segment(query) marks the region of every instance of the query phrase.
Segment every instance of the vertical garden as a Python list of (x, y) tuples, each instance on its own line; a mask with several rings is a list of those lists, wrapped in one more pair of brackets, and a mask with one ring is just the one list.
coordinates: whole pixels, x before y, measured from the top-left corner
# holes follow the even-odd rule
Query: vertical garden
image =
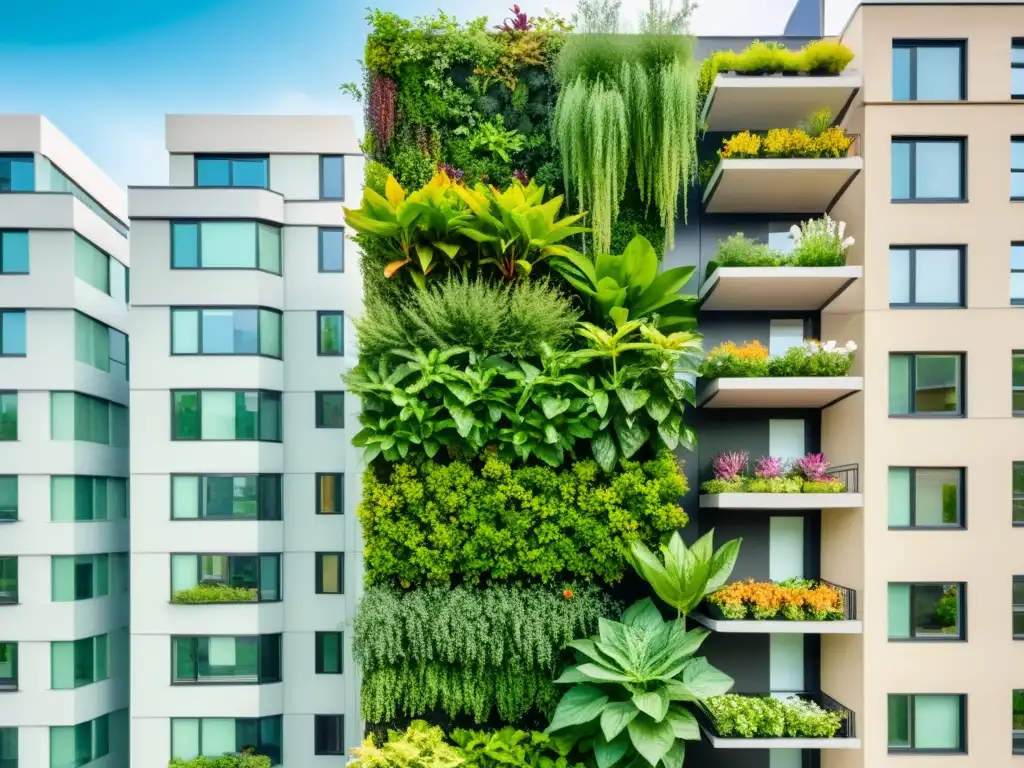
[(559, 18), (531, 18), (517, 6), (498, 29), (441, 16), (411, 20), (371, 11), (363, 85), (350, 85), (366, 108), (366, 183), (360, 208), (346, 209), (346, 221), (361, 246), (365, 312), (356, 324), (360, 356), (345, 385), (362, 399), (361, 430), (355, 439), (367, 459), (359, 516), (364, 534), (365, 590), (355, 621), (354, 652), (362, 672), (361, 702), (369, 736), (354, 752), (357, 765), (614, 765), (678, 767), (687, 741), (701, 737), (695, 714), (706, 698), (727, 692), (733, 682), (698, 654), (707, 631), (685, 629), (685, 615), (729, 578), (740, 542), (713, 549), (710, 534), (687, 548), (678, 534), (689, 518), (678, 502), (688, 488), (674, 451), (695, 441), (686, 419), (702, 349), (694, 328), (694, 297), (679, 294), (693, 268), (659, 270), (660, 256), (673, 233), (680, 188), (693, 183), (697, 73), (688, 36), (674, 34), (686, 18), (655, 13), (655, 2), (638, 35), (610, 35), (593, 22), (578, 36)]

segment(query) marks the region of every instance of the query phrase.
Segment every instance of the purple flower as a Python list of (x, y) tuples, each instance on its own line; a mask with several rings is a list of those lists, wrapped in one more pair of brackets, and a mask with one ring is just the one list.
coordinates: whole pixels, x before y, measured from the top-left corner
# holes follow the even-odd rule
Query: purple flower
[(529, 20), (527, 14), (521, 10), (518, 4), (514, 4), (511, 9), (512, 16), (505, 19), (503, 25), (496, 25), (495, 29), (507, 32), (520, 31), (528, 31), (532, 29), (533, 25)]
[(721, 453), (714, 456), (712, 462), (712, 468), (716, 479), (731, 480), (741, 475), (746, 469), (748, 463), (749, 455), (746, 451), (741, 452), (731, 452)]
[(783, 473), (783, 465), (781, 459), (773, 456), (762, 456), (757, 459), (754, 472), (757, 477), (762, 478), (773, 478), (780, 477)]
[(798, 470), (806, 480), (813, 481), (825, 481), (829, 479), (828, 470), (830, 463), (823, 453), (810, 453), (799, 459), (796, 464)]
[(530, 183), (530, 179), (525, 169), (521, 168), (516, 170), (512, 174), (513, 178), (521, 183), (522, 185), (526, 186)]
[(464, 172), (447, 163), (439, 163), (437, 166), (437, 170), (446, 174), (449, 178), (451, 180), (455, 182), (460, 182), (463, 180)]

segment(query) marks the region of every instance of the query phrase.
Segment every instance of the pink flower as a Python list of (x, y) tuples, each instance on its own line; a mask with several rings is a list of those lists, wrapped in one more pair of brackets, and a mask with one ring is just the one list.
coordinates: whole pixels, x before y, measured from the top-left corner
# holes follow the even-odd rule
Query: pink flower
[(731, 452), (721, 453), (714, 456), (712, 462), (712, 468), (716, 479), (731, 480), (741, 475), (746, 469), (750, 455), (744, 451), (742, 452)]
[(762, 456), (757, 459), (754, 472), (757, 477), (764, 478), (773, 478), (780, 477), (783, 473), (783, 467), (781, 458), (769, 456)]
[(809, 453), (797, 461), (797, 468), (804, 478), (811, 481), (824, 481), (829, 479), (828, 470), (830, 463), (823, 453)]

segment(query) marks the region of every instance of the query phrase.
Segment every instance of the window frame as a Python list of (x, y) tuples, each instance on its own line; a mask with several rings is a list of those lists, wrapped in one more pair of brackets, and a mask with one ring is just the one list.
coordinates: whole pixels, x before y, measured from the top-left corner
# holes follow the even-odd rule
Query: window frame
[[(252, 635), (182, 635), (174, 634), (170, 636), (170, 685), (189, 687), (264, 685), (281, 683), (283, 679), (283, 633), (268, 633)], [(235, 640), (255, 638), (257, 647), (256, 664), (256, 681), (215, 679), (199, 679), (198, 671), (199, 663), (199, 639), (230, 637)], [(195, 678), (191, 680), (177, 677), (176, 652), (176, 641), (191, 641), (193, 658), (195, 659)], [(278, 654), (277, 667), (278, 675), (276, 679), (263, 679), (263, 658), (265, 651), (265, 638), (277, 637), (277, 650)]]
[[(925, 754), (942, 755), (967, 754), (967, 694), (962, 694), (938, 692), (929, 693), (888, 693), (887, 698), (887, 711), (890, 698), (894, 696), (905, 697), (909, 699), (907, 726), (910, 746), (906, 747), (894, 747), (889, 744), (887, 739), (887, 754)], [(957, 697), (959, 709), (958, 749), (917, 748), (913, 746), (915, 739), (914, 706), (916, 698), (925, 696)]]
[(33, 175), (33, 184), (31, 189), (6, 190), (0, 189), (0, 194), (23, 194), (34, 193), (38, 191), (35, 181), (35, 174), (37, 170), (37, 165), (35, 161), (35, 153), (29, 152), (5, 152), (0, 152), (0, 161), (30, 161), (32, 165)]
[[(124, 380), (129, 381), (130, 349), (130, 342), (128, 334), (103, 322), (80, 310), (73, 310), (76, 317), (75, 337), (76, 361), (94, 368), (100, 371), (114, 376), (120, 380), (120, 374), (112, 370), (112, 364), (124, 365)], [(89, 361), (82, 360), (77, 357), (78, 347), (78, 340), (77, 335), (79, 328), (77, 321), (78, 316), (107, 330), (107, 369), (100, 368)], [(121, 361), (113, 356), (114, 345), (112, 341), (117, 335), (123, 336), (125, 352), (125, 360)]]
[(4, 397), (13, 396), (15, 417), (14, 422), (14, 430), (13, 437), (9, 438), (4, 438), (0, 432), (0, 443), (5, 442), (17, 442), (19, 439), (19, 399), (17, 390), (0, 390), (0, 415), (2, 415), (2, 408)]
[[(284, 724), (282, 715), (270, 715), (262, 717), (176, 717), (168, 718), (170, 757), (174, 759), (174, 721), (195, 721), (197, 725), (197, 747), (199, 755), (202, 756), (202, 720), (230, 720), (235, 727), (236, 739), (235, 749), (240, 748), (237, 742), (238, 722), (255, 723), (255, 731), (257, 735), (257, 743), (253, 746), (257, 754), (269, 757), (272, 767), (280, 765), (283, 758), (284, 734)], [(277, 731), (281, 738), (281, 743), (274, 746), (272, 751), (283, 754), (267, 755), (266, 743), (263, 739), (263, 721), (275, 720), (280, 721)]]
[[(1020, 69), (1024, 70), (1024, 37), (1015, 37), (1011, 39), (1011, 87), (1010, 96), (1011, 100), (1024, 100), (1024, 92), (1017, 94), (1013, 93), (1012, 88), (1012, 71), (1016, 69)], [(1019, 50), (1022, 54), (1020, 62), (1013, 62), (1014, 50)]]
[(20, 581), (19, 572), (19, 561), (17, 555), (2, 555), (0, 558), (0, 564), (6, 561), (13, 561), (13, 570), (14, 574), (13, 581), (14, 583), (13, 594), (6, 598), (4, 592), (0, 591), (0, 605), (15, 605), (19, 604)]
[[(56, 603), (76, 603), (87, 600), (99, 599), (110, 596), (112, 583), (111, 578), (110, 561), (111, 553), (98, 553), (89, 555), (50, 555), (51, 593), (50, 601)], [(53, 577), (57, 559), (72, 561), (72, 583), (73, 597), (69, 599), (56, 599), (56, 593), (57, 580)], [(90, 586), (90, 594), (85, 597), (79, 597), (79, 582), (77, 570), (77, 565), (83, 565), (80, 560), (91, 559)], [(106, 580), (105, 592), (97, 588), (97, 583), (99, 579), (100, 563), (105, 562)]]
[[(318, 310), (316, 313), (316, 319), (317, 325), (316, 334), (317, 344), (316, 349), (317, 357), (345, 357), (345, 312), (342, 310)], [(337, 352), (323, 352), (323, 317), (340, 317), (341, 321), (341, 328), (339, 336), (340, 344), (340, 350)]]
[[(318, 157), (319, 179), (319, 200), (344, 201), (345, 185), (345, 154), (320, 154)], [(324, 191), (324, 183), (325, 179), (324, 166), (325, 160), (339, 158), (341, 172), (340, 183), (341, 195), (337, 197), (329, 196), (325, 196)]]
[[(251, 601), (180, 604), (192, 607), (199, 605), (229, 605), (236, 604), (251, 605), (255, 603), (275, 603), (283, 601), (283, 552), (183, 552), (177, 551), (169, 553), (168, 562), (170, 580), (170, 600), (175, 592), (173, 581), (173, 557), (178, 556), (194, 557), (197, 584), (204, 583), (202, 577), (202, 557), (229, 557), (228, 565), (230, 569), (230, 558), (245, 557), (255, 558), (256, 564), (256, 584), (257, 600)], [(270, 600), (262, 598), (262, 559), (265, 555), (277, 557), (277, 599)]]
[[(344, 674), (344, 635), (343, 631), (315, 631), (314, 636), (315, 647), (314, 660), (314, 674), (335, 675), (339, 675)], [(323, 640), (328, 636), (337, 636), (338, 642), (338, 672), (333, 672), (325, 671), (325, 653), (323, 645)]]
[(0, 275), (8, 276), (9, 275), (26, 275), (30, 274), (31, 266), (31, 252), (29, 255), (28, 268), (24, 271), (19, 271), (7, 270), (5, 267), (4, 244), (4, 235), (11, 234), (24, 234), (27, 240), (29, 239), (29, 230), (19, 229), (5, 229), (0, 230)]
[[(211, 305), (193, 306), (170, 306), (170, 356), (195, 357), (262, 357), (268, 359), (283, 360), (283, 311), (274, 308), (257, 305), (238, 306), (234, 305)], [(203, 315), (204, 311), (256, 311), (256, 352), (203, 352)], [(175, 352), (175, 327), (174, 318), (176, 312), (198, 312), (196, 352)], [(276, 356), (262, 352), (262, 326), (259, 313), (263, 311), (278, 315), (280, 326), (279, 340), (281, 347), (281, 354)]]
[[(114, 522), (129, 519), (130, 489), (130, 478), (122, 477), (98, 475), (50, 475), (49, 491), (50, 495), (50, 514), (49, 521), (53, 523), (71, 523)], [(56, 493), (55, 485), (57, 480), (71, 479), (74, 498), (74, 512), (77, 516), (69, 520), (54, 517)], [(78, 518), (78, 481), (90, 481), (90, 495), (93, 517), (85, 518)], [(112, 483), (123, 483), (124, 514), (120, 517), (109, 517), (105, 515), (111, 511), (110, 498), (111, 500), (110, 485)], [(96, 502), (97, 490), (97, 484), (101, 480), (106, 487), (105, 491), (107, 504), (104, 512), (104, 517), (95, 517), (97, 510)]]
[[(888, 523), (888, 531), (912, 531), (916, 530), (935, 531), (967, 530), (966, 511), (966, 468), (953, 466), (921, 466), (893, 465), (888, 467), (889, 471), (896, 469), (904, 469), (909, 471), (909, 497), (908, 501), (910, 516), (910, 524), (903, 526), (895, 526)], [(916, 479), (919, 470), (939, 470), (956, 471), (958, 479), (957, 517), (958, 521), (956, 525), (916, 525), (916, 498), (917, 494)]]
[[(910, 634), (906, 637), (894, 637), (888, 634), (887, 626), (887, 642), (896, 643), (950, 643), (967, 642), (966, 610), (967, 602), (967, 582), (901, 581), (887, 582), (887, 610), (888, 608), (888, 588), (894, 585), (909, 586), (909, 605), (910, 615), (909, 628)], [(918, 636), (914, 634), (915, 630), (914, 612), (916, 588), (921, 587), (947, 587), (955, 584), (957, 588), (957, 622), (958, 634), (949, 636), (927, 635)]]
[[(278, 444), (283, 442), (283, 393), (277, 390), (257, 389), (241, 389), (206, 388), (202, 389), (176, 389), (170, 390), (171, 442), (197, 443), (210, 442), (214, 443), (253, 442), (265, 442)], [(258, 436), (254, 438), (202, 438), (202, 394), (206, 392), (226, 392), (236, 394), (241, 393), (245, 394), (254, 393), (258, 394), (256, 417), (257, 432), (260, 433), (261, 421), (261, 412), (264, 395), (276, 395), (278, 401), (280, 422), (278, 431), (279, 437), (273, 440)], [(196, 419), (199, 430), (199, 437), (193, 438), (176, 437), (178, 423), (175, 405), (175, 395), (183, 393), (196, 393), (197, 397)]]
[[(315, 474), (315, 515), (333, 516), (344, 515), (345, 511), (344, 499), (345, 481), (345, 473), (331, 472), (319, 472)], [(321, 479), (325, 477), (333, 477), (338, 479), (338, 492), (337, 497), (340, 501), (340, 510), (332, 512), (324, 512), (322, 504), (322, 488)]]
[[(906, 99), (896, 99), (894, 92), (890, 94), (892, 103), (910, 103), (914, 102), (933, 103), (953, 103), (967, 101), (967, 58), (966, 54), (967, 38), (924, 38), (922, 39), (893, 39), (892, 44), (893, 53), (900, 48), (910, 50), (909, 87), (910, 96)], [(940, 100), (930, 99), (922, 100), (917, 98), (918, 78), (918, 67), (917, 54), (919, 48), (956, 48), (959, 55), (959, 97), (955, 99), (944, 99)]]
[(0, 474), (0, 481), (10, 480), (13, 479), (14, 483), (14, 496), (15, 504), (13, 508), (14, 517), (4, 517), (5, 508), (0, 507), (0, 525), (19, 521), (20, 495), (20, 476), (16, 474)]
[[(200, 219), (182, 218), (169, 220), (169, 265), (171, 270), (196, 271), (205, 269), (223, 271), (257, 271), (280, 277), (283, 276), (283, 226), (259, 219), (206, 218)], [(204, 223), (253, 223), (255, 266), (224, 266), (208, 267), (203, 265), (202, 254), (202, 227)], [(175, 230), (178, 225), (197, 225), (197, 241), (196, 266), (179, 266), (174, 264), (175, 242)], [(277, 230), (279, 248), (278, 261), (282, 271), (276, 272), (260, 266), (259, 235), (259, 229), (262, 226)]]
[[(254, 522), (280, 522), (283, 518), (283, 473), (251, 473), (245, 474), (217, 473), (192, 474), (186, 473), (171, 473), (169, 477), (170, 491), (170, 499), (169, 520), (176, 522), (195, 522), (208, 521), (229, 522), (233, 521)], [(205, 516), (204, 481), (209, 478), (240, 478), (255, 478), (257, 493), (257, 513), (256, 518)], [(175, 478), (197, 479), (197, 517), (175, 517)], [(262, 515), (265, 504), (262, 481), (265, 478), (276, 478), (277, 517), (266, 517)]]
[[(344, 714), (314, 714), (314, 756), (330, 756), (345, 755), (344, 730)], [(326, 749), (322, 743), (320, 725), (322, 723), (329, 724), (332, 730), (338, 738), (337, 750)]]
[(1015, 167), (1013, 163), (1013, 153), (1014, 145), (1020, 145), (1022, 149), (1022, 154), (1024, 154), (1024, 135), (1011, 135), (1011, 152), (1010, 167), (1011, 187), (1010, 202), (1024, 202), (1024, 194), (1015, 196), (1013, 193), (1013, 179), (1015, 175), (1019, 175), (1022, 180), (1022, 184), (1024, 184), (1024, 166), (1019, 167)]
[(918, 357), (943, 357), (956, 356), (958, 360), (958, 410), (954, 412), (936, 412), (911, 410), (907, 413), (894, 414), (890, 412), (888, 418), (936, 418), (940, 419), (953, 418), (966, 418), (966, 408), (967, 398), (966, 385), (967, 381), (966, 372), (966, 353), (949, 351), (909, 352), (890, 351), (889, 357), (908, 357), (912, 358), (908, 379), (909, 404), (913, 407), (916, 389), (916, 361)]
[[(19, 641), (12, 641), (4, 640), (0, 642), (0, 646), (8, 646), (12, 656), (11, 667), (12, 672), (10, 677), (4, 677), (0, 676), (0, 692), (14, 692), (19, 690)], [(3, 755), (0, 755), (1, 760)]]
[[(343, 552), (337, 551), (330, 551), (326, 552), (314, 552), (315, 574), (315, 594), (319, 595), (338, 596), (345, 596), (345, 556)], [(329, 556), (338, 556), (338, 582), (339, 590), (336, 592), (324, 592), (324, 559)]]
[[(50, 641), (50, 690), (76, 690), (110, 679), (111, 675), (111, 645), (109, 632), (69, 641)], [(72, 686), (58, 686), (56, 679), (55, 646), (59, 644), (71, 647), (72, 679)], [(89, 679), (83, 679), (80, 683), (78, 676), (79, 647), (86, 648), (91, 659), (91, 675)], [(102, 653), (105, 657), (102, 668), (102, 676), (100, 676), (100, 668), (98, 661), (100, 655), (99, 640), (103, 638)]]
[[(27, 357), (28, 343), (28, 325), (27, 310), (23, 309), (7, 308), (0, 308), (0, 357), (13, 358), (23, 358)], [(25, 337), (24, 342), (25, 351), (21, 353), (9, 353), (4, 351), (3, 346), (3, 328), (5, 316), (19, 314), (24, 317), (23, 326), (25, 330)]]
[[(961, 204), (969, 202), (967, 195), (967, 150), (967, 138), (963, 136), (909, 136), (902, 135), (891, 137), (890, 152), (896, 144), (909, 144), (909, 155), (908, 198), (897, 198), (893, 196), (893, 189), (892, 178), (890, 178), (890, 204)], [(916, 167), (917, 149), (919, 143), (943, 143), (956, 144), (960, 147), (959, 170), (960, 191), (958, 197), (942, 198), (925, 198), (916, 196), (916, 175), (914, 171)]]
[[(200, 153), (193, 155), (193, 188), (202, 189), (271, 189), (270, 178), (271, 167), (269, 161), (270, 155), (257, 153), (242, 153), (218, 154)], [(233, 183), (234, 173), (234, 161), (264, 160), (266, 167), (266, 186), (238, 185)], [(218, 185), (199, 185), (199, 164), (201, 160), (223, 160), (228, 162), (228, 174), (229, 182), (228, 186)]]
[[(314, 392), (315, 404), (315, 429), (346, 429), (345, 416), (345, 390), (339, 390), (323, 391), (319, 390)], [(342, 400), (341, 405), (341, 411), (342, 419), (340, 425), (330, 424), (325, 423), (324, 417), (327, 412), (324, 400), (326, 395), (341, 395)]]
[[(327, 274), (341, 274), (345, 272), (345, 227), (318, 227), (318, 273)], [(330, 269), (326, 269), (324, 265), (324, 242), (323, 238), (324, 234), (330, 232), (336, 232), (340, 234), (342, 247), (341, 250), (341, 268), (337, 270)]]
[[(890, 262), (890, 287), (892, 283), (892, 251), (907, 251), (909, 254), (908, 271), (909, 302), (892, 302), (890, 297), (889, 308), (894, 309), (943, 309), (966, 308), (967, 289), (966, 284), (967, 271), (966, 266), (966, 245), (944, 245), (940, 244), (918, 245), (907, 245), (895, 244), (889, 246)], [(916, 302), (916, 293), (917, 256), (919, 251), (943, 251), (957, 251), (958, 257), (958, 300), (954, 303), (930, 302)]]
[(1015, 298), (1012, 294), (1012, 276), (1015, 274), (1020, 274), (1024, 275), (1024, 268), (1016, 269), (1013, 268), (1013, 248), (1020, 248), (1024, 251), (1024, 241), (1011, 241), (1010, 245), (1011, 249), (1011, 262), (1010, 266), (1011, 284), (1010, 306), (1024, 306), (1024, 295)]
[(1011, 463), (1011, 521), (1013, 526), (1019, 527), (1024, 526), (1024, 518), (1020, 521), (1013, 520), (1013, 502), (1018, 500), (1024, 503), (1024, 491), (1018, 496), (1013, 489), (1013, 476), (1016, 472), (1018, 467), (1020, 467), (1020, 471), (1024, 474), (1024, 460), (1020, 461), (1015, 461)]

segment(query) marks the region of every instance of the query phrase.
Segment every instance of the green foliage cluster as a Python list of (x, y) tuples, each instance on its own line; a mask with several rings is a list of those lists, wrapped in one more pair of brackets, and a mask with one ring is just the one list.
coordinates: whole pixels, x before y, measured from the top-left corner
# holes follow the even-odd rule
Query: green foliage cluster
[(853, 363), (853, 355), (857, 345), (852, 341), (841, 347), (832, 342), (821, 343), (810, 339), (803, 344), (789, 349), (781, 355), (769, 357), (767, 351), (760, 347), (764, 354), (756, 356), (743, 353), (753, 346), (737, 347), (731, 343), (726, 343), (713, 348), (699, 366), (699, 375), (708, 379), (721, 378), (802, 377), (840, 377), (848, 375)]
[(495, 585), (485, 589), (433, 587), (405, 591), (389, 586), (372, 586), (365, 592), (356, 615), (353, 651), (363, 671), (362, 716), (369, 722), (388, 721), (399, 715), (418, 716), (440, 707), (448, 716), (470, 715), (485, 722), (496, 710), (502, 720), (516, 721), (532, 709), (550, 710), (555, 698), (554, 679), (565, 644), (595, 632), (599, 618), (619, 615), (619, 606), (595, 587), (539, 586), (524, 587)]
[(716, 478), (701, 483), (700, 489), (702, 494), (743, 493), (842, 493), (846, 491), (845, 485), (838, 479), (821, 480), (815, 481), (792, 476), (763, 478), (759, 477), (739, 477), (734, 479)]
[(404, 587), (429, 584), (449, 585), (454, 578), (470, 583), (507, 583), (527, 579), (550, 583), (560, 578), (599, 579), (611, 584), (621, 580), (627, 567), (624, 546), (636, 540), (655, 545), (663, 534), (684, 526), (688, 517), (676, 503), (688, 486), (673, 456), (666, 454), (647, 462), (624, 461), (616, 472), (604, 477), (594, 461), (582, 461), (560, 470), (537, 466), (512, 467), (497, 458), (483, 457), (479, 462), (455, 461), (446, 465), (428, 461), (421, 454), (391, 466), (380, 476), (373, 466), (364, 474), (363, 501), (359, 509), (365, 539), (364, 554), (369, 584), (397, 583)]
[(248, 602), (257, 602), (257, 594), (255, 589), (225, 585), (209, 584), (199, 584), (191, 588), (175, 591), (170, 602), (182, 604), (227, 603)]
[(811, 701), (795, 697), (783, 698), (769, 696), (763, 697), (734, 694), (712, 696), (704, 704), (720, 736), (728, 738), (833, 738), (843, 725), (843, 716), (838, 712), (825, 709)]
[(176, 758), (171, 759), (168, 764), (168, 768), (271, 768), (271, 759), (267, 756), (252, 754), (229, 754), (216, 757), (206, 757), (202, 756), (187, 760)]

